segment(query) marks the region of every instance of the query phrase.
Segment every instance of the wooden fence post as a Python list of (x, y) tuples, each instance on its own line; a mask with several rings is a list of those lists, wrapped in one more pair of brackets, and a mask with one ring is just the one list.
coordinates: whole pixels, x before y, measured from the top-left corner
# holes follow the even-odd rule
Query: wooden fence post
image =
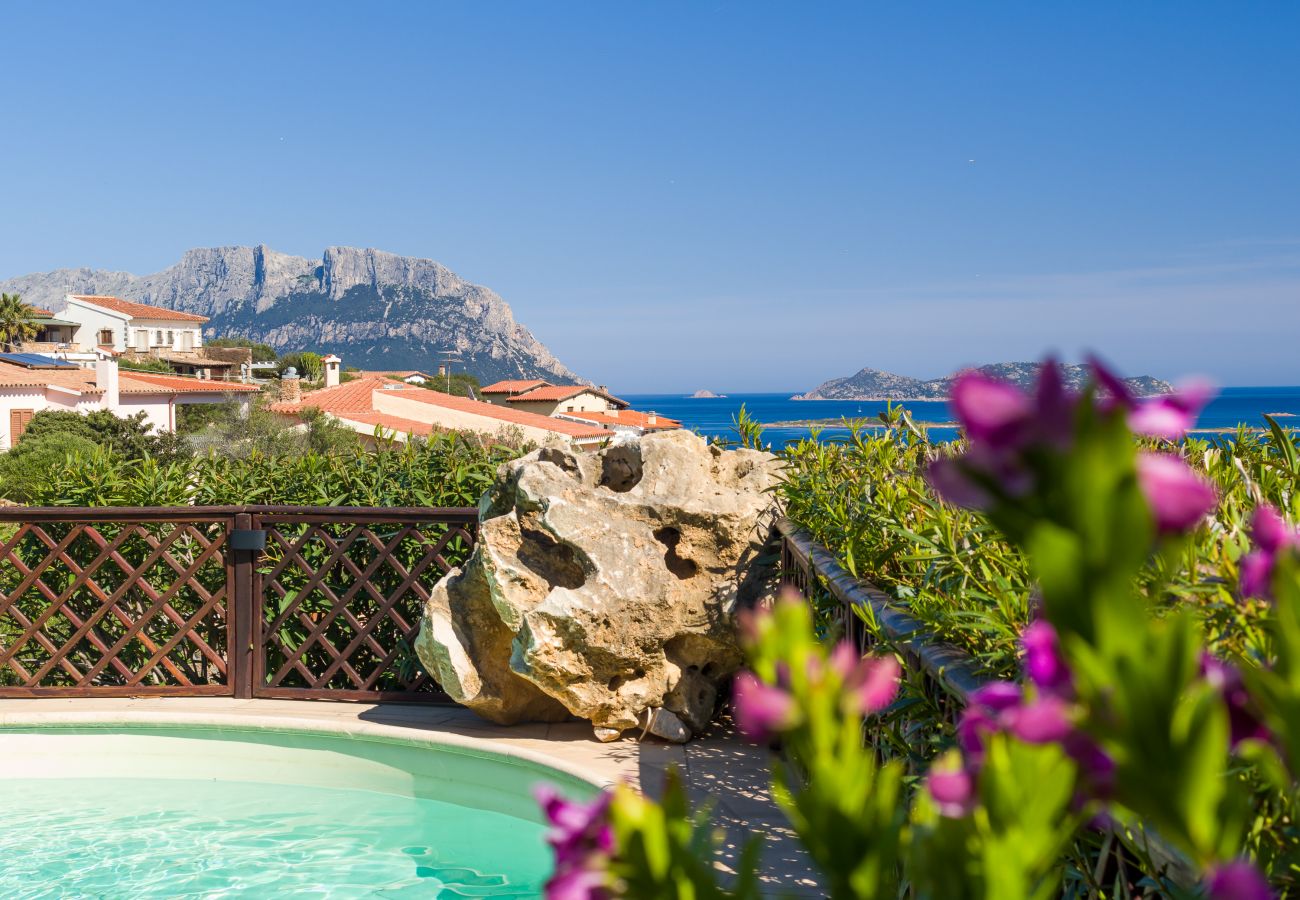
[(259, 529), (250, 513), (237, 513), (234, 518), (230, 550), (234, 558), (233, 592), (230, 607), (233, 618), (233, 643), (229, 650), (229, 669), (233, 683), (233, 696), (240, 699), (253, 699), (254, 661), (255, 646), (254, 631), (259, 604), (255, 589), (254, 566), (261, 549), (256, 540), (250, 540)]

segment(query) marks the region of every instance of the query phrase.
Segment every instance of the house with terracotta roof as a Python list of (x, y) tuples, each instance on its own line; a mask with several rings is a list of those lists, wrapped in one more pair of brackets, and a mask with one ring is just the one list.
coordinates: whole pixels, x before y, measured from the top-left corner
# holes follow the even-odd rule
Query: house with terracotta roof
[(605, 388), (582, 385), (557, 385), (541, 380), (523, 380), (498, 382), (481, 389), (485, 401), (495, 404), (547, 416), (577, 412), (605, 412), (628, 408), (628, 403), (608, 393)]
[(54, 346), (28, 347), (23, 349), (51, 354), (87, 367), (93, 366), (98, 352), (108, 352), (129, 359), (153, 359), (165, 361), (175, 373), (208, 378), (226, 379), (241, 376), (241, 364), (251, 361), (251, 351), (243, 348), (204, 349), (201, 327), (209, 320), (204, 316), (145, 304), (106, 295), (68, 295), (50, 312), (51, 324), (57, 322), (61, 339)]
[(681, 428), (680, 422), (648, 413), (632, 410), (627, 402), (611, 394), (605, 388), (585, 385), (557, 385), (540, 379), (503, 381), (489, 385), (481, 390), (484, 399), (493, 404), (565, 420), (592, 424), (618, 433), (639, 435), (651, 432)]
[(158, 431), (175, 431), (177, 405), (224, 402), (232, 398), (245, 408), (259, 388), (249, 385), (151, 373), (120, 371), (115, 357), (108, 353), (100, 353), (92, 369), (46, 356), (22, 354), (0, 354), (0, 449), (12, 447), (36, 413), (46, 410), (59, 410), (87, 413), (104, 408), (126, 418), (143, 412), (152, 428)]
[(453, 396), (377, 374), (369, 374), (338, 385), (302, 394), (297, 379), (284, 379), (281, 389), (282, 400), (269, 406), (272, 411), (286, 417), (300, 420), (307, 409), (317, 409), (363, 436), (372, 437), (377, 431), (399, 441), (429, 435), (436, 430), (467, 431), (493, 437), (509, 433), (539, 444), (561, 442), (584, 449), (595, 448), (614, 437), (614, 432), (594, 423), (555, 418), (491, 403)]

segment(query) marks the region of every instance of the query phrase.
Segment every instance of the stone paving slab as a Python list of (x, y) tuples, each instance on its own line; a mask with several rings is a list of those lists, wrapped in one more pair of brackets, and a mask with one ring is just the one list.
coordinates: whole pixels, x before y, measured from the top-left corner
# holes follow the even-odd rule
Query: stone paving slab
[(743, 741), (725, 723), (684, 746), (627, 738), (609, 743), (596, 742), (587, 723), (530, 724), (508, 727), (494, 725), (461, 708), (398, 704), (371, 704), (316, 701), (246, 700), (207, 697), (201, 698), (52, 698), (0, 700), (0, 726), (47, 721), (127, 721), (173, 714), (197, 724), (207, 717), (217, 724), (274, 727), (320, 727), (343, 732), (403, 734), (430, 732), (497, 746), (503, 752), (516, 751), (554, 763), (599, 784), (624, 781), (654, 796), (662, 789), (666, 770), (673, 765), (682, 772), (692, 803), (711, 802), (715, 821), (724, 834), (720, 865), (729, 871), (745, 841), (756, 835), (763, 841), (763, 881), (772, 897), (821, 897), (812, 868), (768, 790), (767, 753)]

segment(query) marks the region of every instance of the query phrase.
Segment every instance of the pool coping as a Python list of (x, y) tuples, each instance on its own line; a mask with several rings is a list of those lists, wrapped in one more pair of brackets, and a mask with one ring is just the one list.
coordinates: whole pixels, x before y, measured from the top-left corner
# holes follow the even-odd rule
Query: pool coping
[(27, 712), (0, 711), (0, 732), (26, 728), (82, 728), (110, 730), (114, 728), (142, 726), (158, 729), (194, 728), (219, 730), (223, 732), (261, 732), (321, 735), (418, 747), (428, 747), (478, 758), (503, 757), (543, 769), (549, 769), (599, 790), (614, 786), (614, 780), (594, 777), (575, 764), (543, 752), (498, 742), (486, 736), (459, 734), (453, 731), (431, 730), (416, 732), (398, 725), (336, 715), (304, 716), (282, 716), (266, 712), (214, 712), (190, 710), (124, 709), (120, 710), (42, 710)]

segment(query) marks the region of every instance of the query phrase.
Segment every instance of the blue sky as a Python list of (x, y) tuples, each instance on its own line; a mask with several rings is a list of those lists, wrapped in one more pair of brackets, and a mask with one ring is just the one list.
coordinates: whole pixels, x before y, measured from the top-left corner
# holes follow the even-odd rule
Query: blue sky
[(523, 322), (579, 373), (622, 390), (799, 390), (866, 365), (929, 377), (969, 363), (1097, 349), (1129, 373), (1206, 373), (1227, 384), (1300, 383), (1300, 4), (1121, 3), (1111, 4), (242, 4), (9, 4), (0, 6), (0, 277), (77, 265), (149, 272), (171, 265), (187, 247), (261, 243), (307, 257), (338, 243), (431, 257), (504, 295)]

